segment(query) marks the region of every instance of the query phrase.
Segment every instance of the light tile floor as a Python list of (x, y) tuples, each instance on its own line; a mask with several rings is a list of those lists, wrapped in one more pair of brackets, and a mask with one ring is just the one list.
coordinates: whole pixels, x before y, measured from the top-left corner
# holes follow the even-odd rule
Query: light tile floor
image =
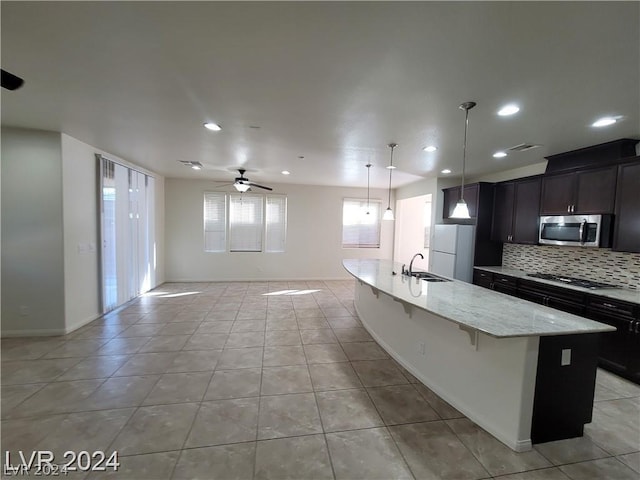
[(197, 283), (167, 284), (63, 338), (2, 339), (2, 451), (17, 451), (51, 450), (60, 460), (66, 450), (119, 452), (121, 465), (118, 471), (75, 473), (70, 478), (175, 479), (204, 478), (233, 479), (476, 479), (531, 480), (640, 479), (640, 387), (599, 370), (593, 422), (585, 427), (585, 437), (538, 445), (531, 451), (519, 454), (511, 451), (421, 384), (375, 344), (354, 314), (352, 281), (310, 282)]

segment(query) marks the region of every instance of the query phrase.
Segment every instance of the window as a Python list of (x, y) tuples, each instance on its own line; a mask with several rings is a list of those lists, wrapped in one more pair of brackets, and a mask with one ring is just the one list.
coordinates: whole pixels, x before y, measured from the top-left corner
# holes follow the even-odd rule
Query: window
[(342, 244), (343, 248), (380, 248), (380, 216), (381, 204), (379, 200), (370, 200), (367, 206), (367, 200), (355, 199), (344, 199), (343, 204), (343, 229)]
[(204, 196), (204, 244), (206, 252), (284, 252), (286, 237), (286, 197), (281, 195), (237, 194), (213, 193), (206, 192)]
[(274, 196), (270, 195), (266, 197), (266, 239), (265, 252), (281, 253), (285, 251), (286, 233), (287, 225), (286, 218), (287, 214), (286, 207), (286, 197), (282, 196)]
[(230, 252), (258, 252), (262, 251), (264, 225), (263, 220), (263, 195), (232, 194), (228, 196), (230, 200), (229, 207), (229, 226), (230, 248)]
[(224, 252), (226, 249), (226, 195), (223, 193), (205, 193), (204, 198), (204, 230), (205, 252)]

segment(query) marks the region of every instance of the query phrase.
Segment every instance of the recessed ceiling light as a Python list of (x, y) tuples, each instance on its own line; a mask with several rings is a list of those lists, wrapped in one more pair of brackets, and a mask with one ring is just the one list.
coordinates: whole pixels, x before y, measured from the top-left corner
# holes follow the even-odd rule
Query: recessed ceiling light
[(440, 172), (443, 174), (450, 174), (451, 172), (451, 170), (449, 169), (444, 169)]
[(613, 117), (606, 116), (599, 119), (592, 124), (593, 127), (602, 127), (611, 125), (617, 122), (617, 119)]
[(281, 173), (284, 175), (290, 175), (290, 172), (286, 170), (283, 170)]
[(389, 165), (385, 167), (390, 170), (395, 169), (396, 169), (396, 166), (392, 165)]
[(500, 109), (497, 113), (501, 116), (507, 116), (512, 115), (518, 112), (520, 109), (517, 105), (513, 104), (508, 104), (510, 105), (506, 105)]
[(192, 167), (191, 168), (195, 170), (201, 170), (202, 167), (198, 165), (192, 165)]
[(209, 130), (214, 131), (220, 131), (221, 129), (220, 125), (217, 125), (219, 124), (208, 122), (210, 123), (205, 123), (204, 126), (206, 128)]
[(433, 152), (437, 150), (437, 147), (432, 145), (431, 145), (423, 148), (423, 151), (429, 152)]
[(495, 152), (493, 155), (494, 158), (502, 158), (507, 156), (507, 153), (503, 151), (497, 151), (499, 152)]

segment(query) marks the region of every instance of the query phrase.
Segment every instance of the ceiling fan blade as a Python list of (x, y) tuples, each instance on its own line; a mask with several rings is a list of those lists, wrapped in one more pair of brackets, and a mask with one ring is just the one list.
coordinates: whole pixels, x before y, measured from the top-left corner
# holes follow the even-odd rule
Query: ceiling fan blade
[(259, 188), (271, 191), (274, 190), (270, 187), (264, 186), (251, 182), (247, 182), (245, 183), (251, 186), (254, 186)]
[(233, 181), (232, 183), (225, 183), (218, 185), (217, 184), (214, 188), (218, 189), (234, 185)]
[(15, 90), (21, 87), (24, 83), (23, 79), (4, 70), (0, 68), (1, 78), (0, 77), (2, 89), (3, 88), (10, 90)]

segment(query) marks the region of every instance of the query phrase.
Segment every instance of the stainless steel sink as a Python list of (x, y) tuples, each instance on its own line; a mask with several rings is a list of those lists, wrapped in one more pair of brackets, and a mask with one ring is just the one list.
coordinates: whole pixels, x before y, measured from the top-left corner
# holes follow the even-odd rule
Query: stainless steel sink
[(416, 272), (411, 272), (411, 276), (430, 282), (447, 282), (451, 281), (451, 280), (441, 277), (440, 277), (429, 272), (419, 271), (414, 271)]

